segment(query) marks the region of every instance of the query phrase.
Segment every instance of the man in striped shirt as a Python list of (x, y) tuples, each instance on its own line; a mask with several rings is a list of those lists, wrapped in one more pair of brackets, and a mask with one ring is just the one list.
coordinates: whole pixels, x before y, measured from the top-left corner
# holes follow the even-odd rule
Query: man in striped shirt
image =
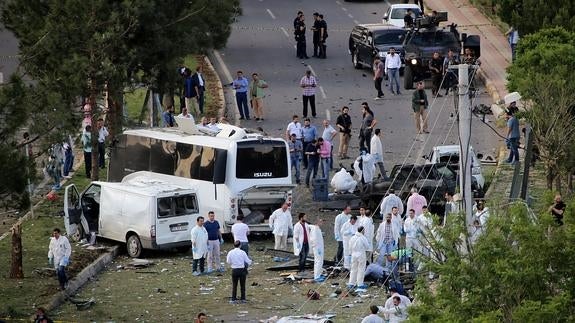
[(315, 119), (316, 116), (315, 95), (317, 84), (316, 78), (312, 75), (310, 70), (307, 70), (305, 74), (300, 81), (300, 86), (303, 90), (303, 115), (305, 119), (308, 114), (308, 101), (311, 108), (312, 115)]

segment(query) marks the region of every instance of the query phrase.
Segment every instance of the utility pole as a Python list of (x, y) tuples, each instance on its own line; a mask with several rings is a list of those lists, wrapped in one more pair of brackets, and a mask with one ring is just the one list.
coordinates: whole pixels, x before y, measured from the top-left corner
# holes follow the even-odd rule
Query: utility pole
[(458, 64), (459, 75), (458, 94), (459, 98), (458, 103), (458, 120), (460, 145), (459, 174), (460, 178), (459, 180), (463, 203), (463, 209), (465, 212), (466, 226), (470, 232), (473, 222), (473, 216), (472, 212), (473, 202), (473, 197), (471, 189), (471, 159), (469, 146), (471, 141), (471, 117), (472, 119), (469, 88), (469, 70), (474, 68), (474, 65), (462, 64)]

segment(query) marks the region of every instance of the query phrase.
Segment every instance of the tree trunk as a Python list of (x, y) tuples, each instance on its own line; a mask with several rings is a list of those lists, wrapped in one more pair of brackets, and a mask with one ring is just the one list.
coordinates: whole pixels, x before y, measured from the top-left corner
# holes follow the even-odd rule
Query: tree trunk
[(559, 171), (555, 179), (555, 189), (560, 195), (562, 191), (562, 175)]
[(16, 225), (12, 229), (12, 246), (10, 274), (9, 277), (12, 278), (20, 279), (24, 278), (23, 271), (22, 241), (22, 231), (20, 225)]
[(108, 108), (107, 121), (109, 133), (110, 134), (109, 138), (111, 138), (110, 143), (118, 135), (122, 133), (123, 119), (123, 91), (121, 86), (112, 83), (108, 83), (108, 87), (107, 89), (108, 93), (107, 97), (108, 103)]
[(553, 183), (555, 176), (553, 168), (551, 165), (547, 165), (547, 170), (546, 181), (548, 191), (553, 189)]
[[(98, 140), (99, 132), (97, 124), (97, 120), (99, 119), (99, 115), (97, 111), (98, 107), (97, 108), (96, 96), (97, 94), (95, 89), (92, 86), (90, 90), (89, 103), (91, 106), (91, 122), (92, 132), (91, 136), (92, 154), (92, 161), (91, 180), (95, 181), (99, 180), (99, 172), (98, 159), (99, 155), (98, 148)], [(93, 84), (94, 80), (90, 83)]]

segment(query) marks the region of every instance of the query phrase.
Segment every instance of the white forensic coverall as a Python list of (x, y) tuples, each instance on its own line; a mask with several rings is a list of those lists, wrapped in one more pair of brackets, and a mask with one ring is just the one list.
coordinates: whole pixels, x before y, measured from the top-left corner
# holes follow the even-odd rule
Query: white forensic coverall
[(369, 245), (366, 237), (360, 232), (356, 232), (351, 238), (349, 243), (351, 250), (351, 265), (350, 276), (349, 280), (348, 285), (353, 285), (362, 286), (364, 282), (364, 277), (366, 265), (366, 252), (368, 251)]
[(373, 222), (373, 218), (365, 216), (358, 219), (358, 228), (363, 225), (364, 229), (364, 232), (363, 230), (364, 235), (368, 241), (369, 247), (367, 251), (371, 253), (374, 249), (373, 248), (373, 244), (374, 234), (375, 230)]
[[(361, 182), (362, 176), (364, 183), (372, 183), (375, 173), (375, 162), (373, 156), (367, 153), (358, 157), (355, 161), (353, 165), (355, 172)], [(362, 162), (362, 167), (361, 170), (359, 166), (360, 164), (360, 159)]]
[(416, 217), (412, 218), (408, 216), (405, 220), (403, 225), (403, 229), (406, 235), (406, 248), (412, 248), (412, 249), (420, 251), (422, 249), (419, 247), (418, 232), (418, 224), (417, 219)]
[(48, 258), (53, 258), (53, 264), (56, 269), (60, 266), (67, 266), (69, 262), (69, 258), (71, 255), (71, 246), (66, 236), (60, 235), (58, 239), (51, 237), (49, 247)]
[(275, 240), (274, 249), (282, 250), (287, 251), (287, 240), (290, 228), (293, 232), (293, 226), (291, 213), (288, 208), (284, 213), (283, 209), (279, 208), (272, 213), (269, 219), (269, 226), (272, 230)]
[(324, 244), (323, 237), (321, 229), (318, 225), (310, 225), (310, 244), (313, 251), (314, 259), (314, 279), (319, 279), (323, 271), (324, 249)]
[(380, 209), (380, 213), (382, 216), (382, 218), (385, 218), (385, 215), (389, 213), (391, 214), (392, 212), (392, 208), (397, 206), (398, 210), (398, 215), (402, 215), (404, 211), (404, 207), (401, 198), (394, 194), (395, 193), (390, 193), (390, 194), (384, 197), (382, 201)]
[(208, 252), (208, 234), (205, 228), (201, 226), (196, 225), (191, 231), (191, 237), (192, 247), (193, 259), (200, 259), (206, 257)]
[(351, 255), (350, 240), (353, 235), (357, 232), (357, 221), (354, 225), (349, 221), (342, 225), (341, 231), (341, 235), (343, 242), (344, 264), (344, 268), (349, 270), (351, 267)]

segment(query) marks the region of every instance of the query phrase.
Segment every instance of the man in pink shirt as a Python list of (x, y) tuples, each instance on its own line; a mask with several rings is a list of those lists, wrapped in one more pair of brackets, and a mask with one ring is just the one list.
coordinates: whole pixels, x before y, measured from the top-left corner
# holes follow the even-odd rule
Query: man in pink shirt
[(411, 188), (411, 195), (408, 199), (407, 204), (407, 209), (409, 210), (413, 209), (415, 211), (415, 215), (417, 216), (421, 214), (422, 212), (423, 207), (428, 205), (426, 199), (423, 195), (419, 195), (416, 187)]
[(320, 155), (320, 161), (323, 177), (324, 178), (329, 178), (331, 149), (331, 143), (328, 141), (320, 137), (318, 140), (319, 149)]

